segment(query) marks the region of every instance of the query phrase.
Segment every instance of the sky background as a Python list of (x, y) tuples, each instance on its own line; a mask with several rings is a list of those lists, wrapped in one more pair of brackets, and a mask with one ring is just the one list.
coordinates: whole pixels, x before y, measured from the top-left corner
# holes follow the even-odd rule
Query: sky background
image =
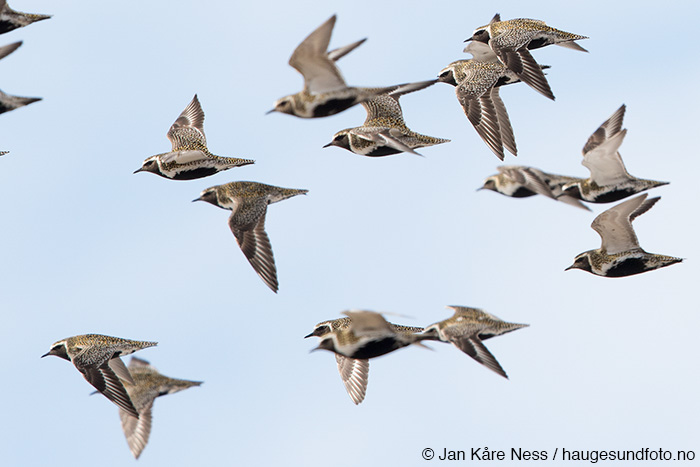
[[(204, 381), (202, 386), (156, 400), (151, 438), (138, 463), (143, 466), (192, 465), (417, 466), (440, 462), (422, 460), (421, 450), (522, 449), (658, 449), (700, 451), (698, 268), (697, 113), (696, 4), (692, 2), (450, 2), (302, 1), (295, 2), (135, 1), (96, 3), (73, 1), (13, 0), (9, 4), (19, 11), (52, 14), (53, 18), (1, 36), (0, 46), (23, 39), (23, 47), (0, 62), (0, 89), (14, 95), (44, 97), (42, 101), (0, 116), (0, 149), (11, 151), (0, 159), (0, 294), (4, 422), (0, 428), (1, 464), (11, 466), (99, 464), (103, 467), (133, 464), (114, 404), (97, 395), (70, 362), (42, 356), (57, 339), (90, 332), (160, 343), (137, 354), (168, 376)], [(453, 142), (420, 150), (424, 158), (408, 154), (371, 159), (335, 147), (322, 149), (337, 130), (360, 125), (366, 116), (361, 105), (327, 119), (305, 120), (281, 114), (264, 115), (278, 98), (301, 90), (303, 78), (286, 63), (297, 44), (333, 14), (338, 14), (331, 49), (367, 37), (367, 42), (338, 63), (349, 85), (376, 86), (432, 79), (451, 61), (465, 58), (463, 40), (498, 12), (506, 19), (528, 17), (591, 38), (580, 42), (589, 55), (555, 46), (533, 52), (538, 62), (552, 66), (547, 76), (557, 100), (553, 103), (522, 83), (502, 89), (520, 153), (504, 162), (586, 177), (580, 151), (590, 134), (624, 102), (628, 134), (620, 150), (630, 174), (672, 183), (649, 193), (663, 199), (634, 223), (643, 249), (688, 259), (683, 263), (634, 277), (607, 280), (578, 270), (563, 272), (578, 253), (601, 245), (590, 225), (594, 216), (613, 205), (595, 205), (591, 213), (543, 198), (515, 199), (476, 189), (500, 164), (467, 121), (451, 87), (442, 83), (400, 99), (411, 129)], [(485, 342), (511, 378), (504, 380), (448, 344), (432, 343), (433, 352), (413, 346), (372, 361), (366, 401), (356, 407), (346, 394), (330, 352), (313, 352), (316, 339), (302, 339), (318, 323), (353, 307), (404, 314), (391, 321), (422, 327), (452, 315), (445, 305), (477, 306), (505, 320), (532, 326)], [(269, 206), (266, 225), (277, 263), (280, 291), (273, 294), (252, 270), (226, 224), (230, 213), (205, 203), (190, 203), (207, 187), (239, 180), (308, 189), (310, 193)], [(194, 181), (171, 181), (146, 173), (132, 174), (148, 156), (170, 150), (166, 131), (197, 92), (202, 105), (209, 148), (214, 154), (255, 159), (257, 163)]]

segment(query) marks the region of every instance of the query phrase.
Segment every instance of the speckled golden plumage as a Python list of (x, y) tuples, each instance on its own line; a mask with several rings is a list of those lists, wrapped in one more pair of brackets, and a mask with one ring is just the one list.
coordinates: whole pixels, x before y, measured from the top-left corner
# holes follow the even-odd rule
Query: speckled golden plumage
[[(404, 93), (393, 93), (391, 94), (383, 94), (372, 98), (362, 104), (366, 111), (367, 116), (362, 126), (343, 130), (336, 133), (331, 142), (323, 147), (334, 145), (348, 150), (356, 154), (372, 157), (377, 157), (407, 152), (418, 154), (414, 149), (448, 142), (450, 140), (419, 134), (409, 129), (405, 123), (399, 101), (399, 97)], [(414, 88), (412, 92), (434, 84), (434, 80), (424, 82), (424, 86)]]
[(460, 306), (449, 306), (454, 312), (453, 316), (445, 320), (433, 324), (426, 327), (424, 333), (437, 338), (442, 341), (451, 343), (475, 360), (503, 377), (507, 378), (507, 374), (495, 358), (482, 343), (483, 340), (529, 326), (526, 324), (508, 323), (480, 309)]
[(25, 13), (14, 10), (7, 4), (7, 0), (0, 0), (0, 34), (3, 34), (18, 28), (24, 27), (32, 23), (51, 18), (51, 15), (35, 14)]
[(232, 211), (228, 223), (231, 230), (244, 254), (256, 272), (271, 290), (277, 293), (278, 287), (277, 273), (269, 237), (265, 230), (265, 219), (268, 205), (298, 195), (307, 193), (309, 190), (285, 188), (253, 182), (241, 181), (211, 187), (204, 190), (196, 201), (205, 201), (218, 207)]
[(218, 156), (211, 153), (207, 147), (203, 126), (204, 122), (204, 113), (196, 94), (169, 129), (167, 136), (171, 142), (172, 148), (170, 152), (157, 154), (147, 158), (135, 173), (143, 171), (154, 173), (165, 178), (177, 180), (189, 180), (205, 177), (235, 167), (253, 164), (255, 160)]
[(157, 345), (156, 342), (132, 340), (97, 334), (86, 334), (71, 337), (57, 341), (51, 347), (50, 351), (41, 357), (52, 355), (71, 361), (74, 365), (83, 375), (87, 381), (110, 400), (133, 417), (138, 418), (138, 412), (135, 408), (123, 385), (122, 380), (132, 382), (131, 376), (119, 356), (124, 356), (145, 348)]
[(660, 198), (658, 197), (648, 199), (645, 193), (636, 197), (620, 203), (598, 215), (590, 226), (601, 236), (601, 247), (595, 250), (590, 250), (576, 256), (573, 264), (565, 270), (580, 269), (599, 276), (608, 277), (624, 277), (638, 274), (682, 262), (681, 258), (649, 253), (642, 249), (632, 225), (632, 220), (651, 209)]
[[(368, 383), (369, 371), (369, 360), (352, 358), (336, 353), (335, 355), (339, 373), (343, 382), (345, 388), (353, 403), (360, 404), (365, 398)], [(350, 332), (352, 320), (350, 316), (331, 320), (323, 321), (315, 325), (314, 331), (305, 337), (315, 336), (321, 338), (332, 333), (341, 334)], [(392, 330), (397, 333), (414, 334), (422, 332), (423, 328), (419, 327), (399, 325), (391, 323), (387, 323)]]

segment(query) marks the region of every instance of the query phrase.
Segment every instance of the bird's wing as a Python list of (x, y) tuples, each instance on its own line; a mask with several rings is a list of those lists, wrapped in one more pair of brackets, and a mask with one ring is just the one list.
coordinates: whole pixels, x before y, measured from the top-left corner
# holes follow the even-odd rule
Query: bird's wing
[(513, 180), (526, 188), (538, 194), (551, 198), (556, 199), (556, 197), (550, 187), (539, 175), (537, 171), (529, 167), (521, 166), (502, 166), (497, 168), (498, 170), (512, 180)]
[(366, 110), (367, 116), (363, 126), (383, 126), (387, 119), (392, 119), (404, 124), (402, 111), (398, 100), (398, 96), (394, 96), (386, 94), (381, 94), (361, 103)]
[(661, 198), (657, 197), (653, 198), (647, 200), (647, 193), (623, 202), (605, 211), (595, 218), (591, 226), (601, 237), (602, 243), (601, 247), (609, 254), (615, 254), (639, 247), (639, 243), (631, 223), (633, 219), (647, 211)]
[(255, 224), (250, 228), (241, 228), (233, 223), (235, 213), (233, 213), (229, 219), (229, 225), (242, 251), (255, 271), (261, 278), (273, 291), (277, 292), (278, 288), (278, 284), (276, 268), (270, 241), (265, 229), (265, 219), (267, 204), (261, 205), (262, 213)]
[(315, 30), (300, 43), (291, 56), (289, 64), (303, 75), (305, 80), (305, 88), (309, 93), (317, 94), (345, 88), (345, 82), (333, 59), (329, 55), (327, 51), (336, 18), (335, 14)]
[(494, 86), (491, 90), (491, 98), (495, 108), (497, 115), (503, 144), (508, 151), (515, 156), (517, 156), (517, 149), (514, 135), (507, 110), (499, 94), (499, 88)]
[(627, 130), (621, 130), (608, 139), (602, 142), (586, 153), (581, 164), (588, 168), (591, 174), (591, 180), (600, 186), (614, 185), (627, 180), (631, 178), (625, 167), (618, 150), (624, 139)]
[[(5, 57), (13, 52), (19, 47), (22, 45), (22, 41), (18, 41), (13, 43), (0, 47), (0, 59), (4, 58)], [(1, 5), (0, 9), (2, 9)]]
[(139, 417), (138, 411), (135, 408), (120, 379), (110, 367), (109, 362), (104, 362), (101, 366), (97, 367), (91, 366), (76, 366), (81, 372), (87, 381), (101, 393), (119, 407), (135, 418)]
[(468, 53), (472, 55), (474, 60), (481, 62), (487, 62), (494, 63), (498, 61), (498, 58), (494, 51), (485, 43), (480, 41), (470, 40), (467, 44), (463, 50), (463, 52)]
[(459, 338), (451, 339), (452, 343), (465, 353), (481, 364), (502, 376), (506, 378), (508, 377), (501, 366), (495, 358), (476, 335), (472, 335)]
[(354, 130), (355, 135), (368, 141), (374, 142), (384, 146), (390, 147), (400, 152), (408, 152), (422, 157), (422, 155), (398, 139), (405, 135), (400, 130), (393, 128), (371, 128), (370, 131), (362, 131), (366, 130), (361, 127)]
[(356, 336), (359, 336), (374, 333), (378, 331), (388, 331), (391, 333), (395, 333), (388, 322), (383, 317), (380, 313), (370, 311), (358, 310), (343, 311), (343, 313), (351, 318), (350, 328)]
[(463, 82), (457, 88), (457, 96), (468, 118), (481, 138), (500, 160), (504, 160), (504, 153), (498, 117), (498, 113), (495, 107), (490, 93), (486, 92), (478, 98), (465, 90), (465, 83)]
[(503, 64), (508, 68), (517, 74), (520, 79), (534, 89), (550, 99), (554, 100), (554, 96), (540, 65), (534, 59), (526, 46), (515, 49), (511, 47), (498, 47), (496, 43), (491, 46)]
[(602, 124), (600, 126), (589, 138), (584, 146), (582, 151), (584, 156), (589, 152), (622, 130), (622, 124), (626, 108), (627, 107), (623, 104), (613, 115)]
[(107, 362), (111, 370), (121, 379), (131, 384), (135, 384), (133, 379), (129, 371), (123, 362), (119, 357), (111, 359)]
[(335, 354), (339, 372), (345, 388), (353, 402), (357, 405), (364, 400), (368, 383), (369, 363), (368, 359), (356, 359), (345, 357), (337, 353)]
[(204, 118), (204, 114), (196, 94), (192, 100), (175, 121), (170, 128), (167, 134), (168, 139), (171, 140), (173, 152), (188, 144), (197, 143), (206, 147), (206, 140), (203, 128)]
[(332, 60), (336, 61), (343, 57), (353, 50), (366, 41), (366, 38), (360, 40), (345, 46), (337, 48), (333, 50), (327, 52), (327, 57)]
[(138, 419), (131, 416), (121, 408), (119, 412), (122, 428), (131, 452), (136, 459), (138, 459), (149, 440), (152, 420), (152, 407), (153, 401), (150, 401), (142, 410)]

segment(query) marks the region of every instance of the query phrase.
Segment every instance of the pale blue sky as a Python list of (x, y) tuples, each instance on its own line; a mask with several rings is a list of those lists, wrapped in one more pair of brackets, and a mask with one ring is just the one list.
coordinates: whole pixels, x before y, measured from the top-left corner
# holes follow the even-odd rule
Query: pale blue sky
[[(699, 271), (696, 119), (698, 66), (695, 34), (698, 9), (693, 2), (443, 2), (309, 1), (299, 2), (133, 1), (104, 3), (10, 0), (16, 10), (55, 15), (52, 19), (0, 36), (0, 46), (21, 39), (25, 45), (0, 62), (0, 89), (11, 94), (44, 97), (43, 101), (0, 116), (0, 149), (12, 151), (0, 159), (0, 293), (4, 419), (0, 433), (3, 466), (62, 465), (88, 462), (107, 467), (134, 463), (121, 430), (116, 406), (99, 396), (68, 361), (38, 358), (59, 338), (91, 332), (160, 342), (138, 354), (168, 376), (205, 381), (202, 386), (156, 400), (152, 435), (138, 465), (273, 465), (336, 466), (431, 465), (421, 458), (421, 449), (586, 449), (692, 449), (700, 455), (697, 282)], [(634, 223), (643, 248), (688, 259), (682, 264), (634, 277), (611, 280), (565, 269), (577, 254), (601, 244), (589, 223), (609, 205), (593, 206), (593, 214), (542, 198), (518, 200), (476, 190), (500, 163), (470, 126), (449, 85), (439, 84), (401, 99), (408, 126), (421, 133), (452, 139), (451, 143), (420, 150), (424, 158), (404, 154), (371, 160), (337, 148), (322, 148), (337, 130), (360, 125), (366, 116), (360, 106), (326, 119), (304, 120), (281, 114), (265, 115), (277, 98), (301, 90), (302, 77), (286, 63), (299, 41), (334, 13), (338, 15), (331, 48), (369, 37), (366, 43), (338, 63), (350, 85), (385, 85), (430, 79), (451, 61), (464, 58), (462, 41), (497, 12), (505, 19), (528, 16), (591, 38), (582, 42), (589, 55), (553, 46), (533, 52), (538, 62), (552, 66), (547, 75), (557, 100), (553, 103), (523, 84), (502, 88), (520, 152), (505, 163), (535, 166), (549, 172), (585, 176), (580, 151), (589, 135), (624, 102), (628, 134), (620, 151), (632, 175), (672, 182), (649, 193), (663, 199)], [(308, 353), (317, 343), (304, 337), (318, 321), (337, 317), (344, 309), (361, 308), (411, 315), (393, 321), (424, 326), (449, 316), (446, 305), (476, 306), (507, 320), (532, 326), (486, 342), (511, 379), (502, 379), (449, 345), (432, 344), (433, 352), (411, 347), (372, 361), (366, 402), (355, 407), (344, 390), (330, 352)], [(228, 212), (204, 203), (190, 203), (204, 188), (238, 179), (310, 190), (308, 194), (270, 206), (266, 224), (278, 267), (280, 292), (273, 295), (247, 263), (227, 225)], [(196, 92), (202, 105), (209, 148), (216, 154), (256, 159), (255, 165), (230, 170), (205, 179), (180, 182), (132, 172), (150, 155), (170, 150), (166, 131)]]

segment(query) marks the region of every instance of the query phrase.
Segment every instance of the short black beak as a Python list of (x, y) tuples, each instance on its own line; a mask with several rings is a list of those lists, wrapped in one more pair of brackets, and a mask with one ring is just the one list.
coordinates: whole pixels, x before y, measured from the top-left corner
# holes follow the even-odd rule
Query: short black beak
[(473, 38), (469, 38), (465, 40), (464, 41), (464, 42), (468, 42), (473, 40)]
[(322, 147), (325, 148), (329, 147), (333, 145), (333, 142), (331, 142), (327, 144)]
[(305, 336), (304, 337), (304, 338), (308, 338), (314, 336), (314, 333), (313, 332), (309, 334)]
[(142, 167), (133, 172), (133, 174), (139, 173), (139, 172), (143, 171), (143, 168)]
[(202, 199), (200, 196), (199, 198), (192, 200), (192, 202), (201, 201)]
[(268, 111), (264, 114), (267, 115), (276, 111), (276, 109), (272, 109)]
[(51, 351), (49, 351), (49, 352), (41, 356), (41, 358), (43, 358), (47, 356), (51, 355)]

